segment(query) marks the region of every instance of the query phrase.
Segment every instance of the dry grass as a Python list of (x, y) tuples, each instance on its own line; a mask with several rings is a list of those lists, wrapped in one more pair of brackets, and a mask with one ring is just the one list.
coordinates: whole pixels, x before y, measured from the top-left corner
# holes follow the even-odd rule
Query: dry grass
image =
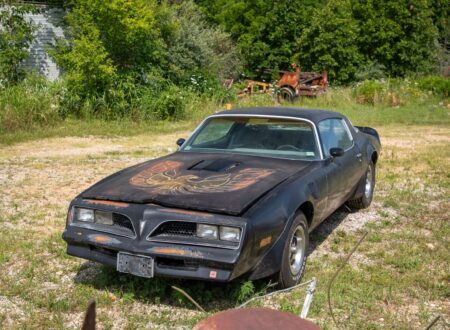
[[(111, 138), (89, 137), (71, 137), (44, 139), (0, 148), (0, 328), (80, 328), (84, 308), (91, 297), (97, 298), (100, 329), (147, 328), (189, 328), (204, 316), (169, 289), (171, 281), (157, 279), (150, 281), (119, 274), (97, 264), (66, 256), (64, 243), (61, 238), (68, 203), (78, 193), (106, 175), (130, 165), (174, 151), (176, 139), (189, 133), (184, 131), (176, 134), (146, 135)], [(378, 168), (378, 181), (374, 203), (370, 209), (356, 213), (349, 213), (342, 209), (321, 225), (312, 237), (313, 246), (305, 279), (317, 276), (319, 285), (309, 316), (325, 328), (335, 328), (327, 312), (325, 290), (327, 281), (364, 230), (369, 230), (369, 236), (340, 276), (333, 290), (333, 301), (339, 320), (354, 329), (395, 328), (423, 328), (435, 314), (442, 313), (450, 320), (449, 290), (450, 234), (449, 172), (450, 134), (449, 127), (388, 125), (378, 127), (384, 147)], [(186, 288), (192, 287), (194, 297), (214, 311), (236, 305), (236, 298), (229, 293), (236, 285), (206, 285), (189, 282), (175, 282)], [(298, 313), (305, 293), (301, 290), (257, 303)]]

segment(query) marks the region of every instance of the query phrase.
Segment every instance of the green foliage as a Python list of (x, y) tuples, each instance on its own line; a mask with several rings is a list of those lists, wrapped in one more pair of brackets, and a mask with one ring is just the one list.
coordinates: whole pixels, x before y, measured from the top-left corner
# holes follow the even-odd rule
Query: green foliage
[(181, 119), (183, 118), (186, 105), (190, 97), (194, 97), (190, 93), (173, 84), (171, 84), (158, 93), (148, 93), (143, 96), (141, 102), (142, 110), (141, 114), (143, 119)]
[(299, 52), (297, 56), (299, 63), (320, 72), (326, 68), (331, 81), (346, 82), (351, 81), (354, 77), (358, 69), (363, 64), (364, 59), (355, 42), (359, 34), (359, 29), (358, 22), (353, 19), (352, 14), (352, 6), (350, 0), (330, 0), (327, 5), (314, 16), (309, 27), (305, 29), (298, 43)]
[(167, 38), (169, 67), (167, 73), (174, 81), (180, 79), (186, 81), (191, 79), (190, 75), (201, 75), (206, 76), (211, 79), (223, 79), (233, 77), (239, 69), (240, 65), (239, 55), (232, 42), (228, 34), (223, 31), (220, 27), (211, 25), (197, 7), (193, 1), (184, 1), (174, 7), (174, 11), (172, 19), (175, 29), (174, 33)]
[(369, 104), (374, 105), (381, 102), (381, 98), (385, 91), (385, 87), (383, 83), (379, 81), (370, 80), (366, 80), (359, 84), (355, 87), (353, 92), (356, 99), (358, 103), (365, 104)]
[(228, 35), (219, 28), (210, 25), (192, 1), (169, 5), (155, 1), (137, 0), (114, 0), (109, 2), (81, 0), (70, 2), (71, 10), (67, 16), (70, 38), (68, 42), (61, 40), (54, 55), (65, 72), (65, 87), (63, 95), (62, 115), (93, 116), (110, 119), (129, 117), (136, 119), (177, 119), (181, 118), (187, 104), (187, 99), (203, 94), (213, 95), (222, 89), (220, 82), (222, 78), (232, 76), (239, 66), (238, 54)]
[(22, 5), (9, 6), (5, 5), (0, 12), (0, 87), (6, 85), (14, 84), (24, 79), (25, 75), (24, 68), (19, 64), (29, 56), (28, 48), (33, 38), (33, 26), (23, 18), (25, 13), (36, 11), (34, 6)]
[(265, 1), (221, 0), (205, 1), (197, 1), (209, 15), (210, 19), (218, 23), (231, 33), (237, 43), (245, 62), (245, 72), (249, 77), (269, 78), (263, 70), (272, 68), (287, 69), (292, 62), (298, 62), (302, 69), (319, 71), (328, 70), (332, 83), (344, 84), (355, 80), (376, 79), (389, 76), (400, 77), (427, 72), (436, 67), (437, 61), (438, 39), (444, 49), (448, 51), (449, 29), (448, 19), (449, 7), (448, 1), (434, 0), (392, 0), (369, 1), (363, 0), (283, 1), (269, 2)]
[[(393, 106), (398, 106), (413, 102), (419, 101), (421, 99), (426, 99), (426, 93), (424, 93), (425, 88), (421, 88), (420, 84), (414, 80), (390, 78), (392, 79), (370, 80), (366, 80), (357, 84), (353, 89), (352, 93), (357, 103), (362, 104)], [(433, 86), (433, 82), (430, 80), (429, 87)], [(440, 88), (435, 85), (436, 90)]]
[(239, 303), (241, 303), (251, 298), (251, 296), (255, 294), (255, 287), (252, 281), (244, 281), (237, 287), (236, 288), (233, 294), (233, 298)]
[(54, 84), (49, 83), (39, 76), (31, 75), (18, 84), (0, 90), (0, 131), (15, 131), (21, 129), (31, 130), (32, 128), (51, 125), (60, 120), (58, 112), (59, 103), (58, 86)]
[(271, 76), (266, 74), (263, 70), (275, 68), (284, 69), (289, 68), (296, 50), (296, 43), (304, 28), (309, 25), (311, 16), (316, 7), (320, 8), (325, 1), (298, 0), (290, 1), (269, 1), (257, 0), (253, 1), (233, 0), (217, 0), (213, 1), (198, 1), (210, 18), (225, 28), (236, 40), (245, 64), (245, 74), (250, 77), (263, 77), (269, 80)]
[(447, 99), (450, 95), (450, 79), (439, 76), (428, 76), (418, 79), (418, 84), (421, 89), (426, 91), (430, 91), (439, 96), (447, 97)]
[(387, 73), (392, 76), (404, 76), (419, 72), (428, 72), (436, 62), (437, 29), (432, 20), (431, 0), (383, 0), (373, 1), (351, 0), (353, 16), (358, 23), (360, 31), (357, 40), (357, 45), (361, 53), (369, 63), (375, 62), (384, 66)]

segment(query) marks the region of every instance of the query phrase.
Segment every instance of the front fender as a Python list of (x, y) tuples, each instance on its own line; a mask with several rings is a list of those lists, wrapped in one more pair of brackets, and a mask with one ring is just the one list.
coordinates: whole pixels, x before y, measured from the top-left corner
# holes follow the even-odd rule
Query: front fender
[[(248, 217), (251, 223), (253, 236), (252, 257), (252, 265), (250, 265), (250, 279), (264, 278), (280, 270), (285, 239), (294, 218), (302, 204), (306, 202), (310, 202), (315, 210), (320, 207), (324, 207), (323, 203), (326, 199), (326, 180), (322, 181), (314, 179), (316, 175), (317, 171), (309, 171), (308, 175), (302, 175), (301, 178), (293, 179), (289, 182), (273, 191), (271, 195), (266, 197), (259, 202)], [(315, 222), (312, 217), (309, 221), (311, 225)]]
[(251, 272), (249, 276), (249, 280), (255, 280), (267, 277), (274, 274), (280, 270), (285, 242), (291, 225), (295, 216), (293, 214), (288, 220), (284, 229), (277, 239), (272, 245), (266, 252)]

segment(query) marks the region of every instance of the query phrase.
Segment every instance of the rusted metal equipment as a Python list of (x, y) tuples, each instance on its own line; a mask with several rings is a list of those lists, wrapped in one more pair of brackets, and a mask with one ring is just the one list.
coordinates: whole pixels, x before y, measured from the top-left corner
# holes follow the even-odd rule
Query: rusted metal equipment
[(295, 64), (291, 64), (295, 71), (280, 71), (282, 74), (280, 78), (276, 83), (278, 100), (280, 101), (284, 100), (291, 101), (296, 97), (301, 96), (316, 96), (326, 92), (328, 85), (327, 72), (323, 71), (322, 73), (308, 72), (302, 72), (300, 67)]
[[(252, 80), (246, 80), (247, 85), (244, 89), (238, 92), (238, 97), (242, 98), (242, 97), (265, 94), (272, 94), (277, 97), (278, 102), (285, 101), (292, 101), (295, 97), (304, 96), (313, 97), (325, 93), (328, 86), (327, 72), (323, 71), (322, 73), (310, 72), (302, 72), (300, 67), (296, 64), (292, 64), (294, 71), (277, 71), (281, 74), (279, 80), (274, 84)], [(227, 80), (225, 85), (228, 89), (232, 86), (233, 82), (232, 80)], [(273, 70), (265, 70), (266, 73), (273, 73)]]
[(266, 94), (273, 93), (274, 89), (272, 84), (264, 82), (257, 81), (251, 80), (246, 80), (247, 84), (247, 85), (243, 90), (238, 93), (238, 97), (252, 96), (253, 95)]
[(218, 313), (211, 316), (197, 324), (194, 328), (194, 330), (209, 330), (213, 329), (220, 330), (233, 330), (237, 329), (256, 330), (271, 330), (276, 329), (291, 330), (320, 330), (320, 328), (308, 320), (302, 319), (295, 315), (290, 313), (282, 312), (266, 308), (248, 308), (244, 309), (233, 309)]

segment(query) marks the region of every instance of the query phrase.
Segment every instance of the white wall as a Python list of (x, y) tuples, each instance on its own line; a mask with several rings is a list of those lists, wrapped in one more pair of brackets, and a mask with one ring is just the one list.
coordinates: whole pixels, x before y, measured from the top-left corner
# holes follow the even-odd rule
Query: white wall
[(24, 63), (25, 66), (31, 69), (37, 70), (52, 81), (58, 78), (60, 74), (60, 70), (52, 58), (48, 54), (47, 52), (50, 47), (55, 45), (56, 39), (64, 37), (63, 29), (60, 26), (65, 13), (62, 8), (48, 7), (41, 7), (41, 13), (37, 14), (29, 14), (25, 15), (26, 19), (34, 24), (36, 28), (35, 37), (30, 47), (30, 56)]

